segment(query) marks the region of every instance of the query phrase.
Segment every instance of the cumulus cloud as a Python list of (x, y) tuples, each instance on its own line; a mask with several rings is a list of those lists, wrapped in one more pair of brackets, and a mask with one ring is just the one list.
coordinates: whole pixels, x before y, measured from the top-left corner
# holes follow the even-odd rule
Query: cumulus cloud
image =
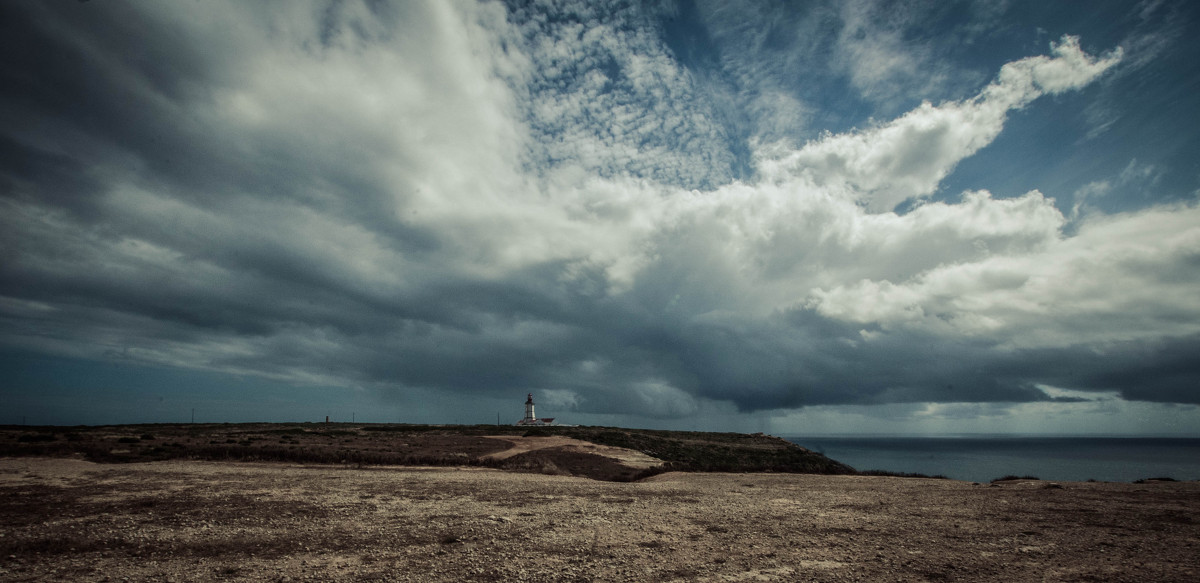
[(819, 313), (846, 321), (877, 324), (885, 329), (910, 326), (960, 336), (985, 336), (1003, 346), (1025, 348), (1067, 347), (1083, 339), (1096, 344), (1191, 335), (1199, 332), (1200, 308), (1188, 295), (1198, 276), (1190, 269), (1178, 269), (1200, 254), (1200, 215), (1195, 207), (1159, 208), (1127, 215), (1107, 216), (1083, 222), (1077, 234), (1069, 238), (1049, 237), (1043, 246), (1017, 254), (994, 254), (980, 260), (939, 266), (920, 273), (905, 281), (865, 280), (831, 290), (817, 290), (812, 304)]
[[(981, 190), (927, 203), (954, 166), (994, 141), (1012, 111), (1093, 82), (1121, 60), (1120, 49), (1095, 57), (1065, 36), (1045, 54), (1012, 61), (975, 96), (920, 105), (894, 119), (792, 145), (758, 138), (725, 117), (727, 90), (714, 91), (660, 38), (658, 24), (670, 14), (566, 2), (524, 7), (469, 2), (347, 3), (265, 10), (230, 3), (221, 9), (169, 3), (5, 7), (10, 39), (29, 48), (4, 52), (2, 108), (13, 122), (3, 129), (0, 210), (0, 342), (10, 349), (252, 375), (309, 383), (477, 396), (543, 390), (548, 402), (586, 414), (681, 418), (716, 410), (769, 411), (825, 404), (1048, 401), (1046, 386), (1164, 402), (1196, 402), (1194, 366), (1185, 362), (1200, 337), (1195, 297), (1200, 240), (1196, 206), (1182, 205), (1079, 218), (1074, 233), (1053, 200), (1037, 191), (1002, 199)], [(778, 118), (802, 118), (810, 106), (784, 90), (736, 98)], [(741, 169), (738, 148), (754, 152)]]
[(991, 142), (1000, 132), (1009, 111), (1021, 108), (1042, 95), (1059, 93), (1085, 85), (1121, 60), (1120, 48), (1103, 58), (1092, 57), (1081, 50), (1077, 38), (1068, 36), (1052, 46), (1053, 57), (1041, 56), (1030, 57), (1004, 65), (996, 79), (972, 99), (935, 106), (927, 102), (891, 122), (863, 131), (825, 137), (811, 142), (798, 150), (764, 160), (760, 165), (767, 178), (778, 180), (797, 176), (823, 188), (848, 192), (875, 210), (890, 210), (903, 201), (931, 194), (956, 164)]

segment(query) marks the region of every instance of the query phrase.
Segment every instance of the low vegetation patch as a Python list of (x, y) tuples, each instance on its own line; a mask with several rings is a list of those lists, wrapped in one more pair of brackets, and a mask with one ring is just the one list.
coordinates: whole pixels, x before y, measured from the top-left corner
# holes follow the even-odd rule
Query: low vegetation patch
[[(57, 436), (64, 428), (0, 426), (0, 456), (80, 456), (91, 461), (113, 463), (185, 459), (235, 461), (272, 461), (309, 464), (457, 466), (495, 467), (519, 471), (585, 476), (608, 481), (635, 481), (668, 471), (817, 473), (822, 474), (855, 474), (855, 469), (777, 437), (756, 434), (663, 431), (606, 427), (528, 427), (489, 425), (451, 426), (395, 424), (198, 424), (72, 427), (64, 440)], [(665, 462), (660, 467), (633, 468), (607, 457), (559, 448), (532, 451), (501, 460), (487, 457), (509, 447), (504, 441), (485, 437), (499, 435), (539, 437), (563, 436), (596, 444), (635, 450)]]
[(1025, 476), (1008, 475), (991, 480), (991, 483), (995, 483), (1008, 481), (1025, 480), (1039, 480), (1040, 478), (1033, 476)]
[(20, 435), (17, 439), (18, 442), (25, 443), (48, 442), (56, 441), (57, 437), (51, 433), (40, 433), (36, 434), (26, 434)]
[(948, 477), (940, 474), (934, 475), (929, 475), (920, 473), (898, 472), (883, 470), (865, 470), (858, 472), (860, 475), (911, 478), (942, 479), (948, 479)]
[(562, 435), (598, 444), (635, 450), (667, 462), (667, 469), (674, 471), (807, 473), (820, 474), (855, 474), (855, 470), (851, 467), (777, 437), (760, 434), (718, 433), (641, 430), (599, 427), (561, 428)]

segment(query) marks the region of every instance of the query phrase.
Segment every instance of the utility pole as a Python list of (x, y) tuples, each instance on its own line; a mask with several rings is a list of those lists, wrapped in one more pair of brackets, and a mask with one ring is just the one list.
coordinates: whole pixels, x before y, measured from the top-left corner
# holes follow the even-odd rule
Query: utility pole
[(193, 407), (191, 410), (191, 423), (194, 424), (195, 422), (195, 410)]

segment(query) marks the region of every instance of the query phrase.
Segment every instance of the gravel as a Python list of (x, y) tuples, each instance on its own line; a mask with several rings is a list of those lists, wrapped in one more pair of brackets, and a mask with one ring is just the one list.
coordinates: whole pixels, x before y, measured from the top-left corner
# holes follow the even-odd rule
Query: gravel
[(66, 459), (0, 458), (0, 580), (10, 581), (594, 581), (1200, 581), (1200, 482), (1154, 482), (1145, 484), (1009, 481), (991, 487), (961, 481), (861, 476), (666, 473), (638, 483), (601, 482), (577, 477), (505, 472), (491, 469), (327, 466), (179, 461), (109, 465)]

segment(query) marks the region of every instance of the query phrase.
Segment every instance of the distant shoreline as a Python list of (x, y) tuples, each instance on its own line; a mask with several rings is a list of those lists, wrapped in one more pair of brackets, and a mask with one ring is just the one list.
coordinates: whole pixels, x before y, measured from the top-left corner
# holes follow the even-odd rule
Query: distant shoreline
[(788, 440), (822, 453), (860, 469), (877, 468), (895, 472), (910, 472), (945, 475), (952, 479), (983, 482), (1005, 475), (1034, 475), (1048, 480), (1077, 481), (1089, 480), (1127, 482), (1156, 477), (1169, 477), (1180, 480), (1200, 480), (1200, 437), (1089, 436), (974, 435), (959, 437), (933, 436), (787, 436)]
[(608, 427), (481, 425), (309, 423), (223, 423), (74, 426), (0, 426), (0, 456), (76, 457), (110, 463), (184, 459), (390, 465), (474, 466), (520, 471), (583, 476), (605, 481), (636, 481), (667, 471), (763, 472), (886, 475), (905, 477), (939, 477), (982, 483), (1007, 475), (1034, 476), (1047, 480), (1131, 482), (1147, 478), (1200, 479), (1200, 437), (998, 435), (986, 434), (923, 436), (901, 435), (828, 435), (775, 437), (763, 434), (655, 430)]

